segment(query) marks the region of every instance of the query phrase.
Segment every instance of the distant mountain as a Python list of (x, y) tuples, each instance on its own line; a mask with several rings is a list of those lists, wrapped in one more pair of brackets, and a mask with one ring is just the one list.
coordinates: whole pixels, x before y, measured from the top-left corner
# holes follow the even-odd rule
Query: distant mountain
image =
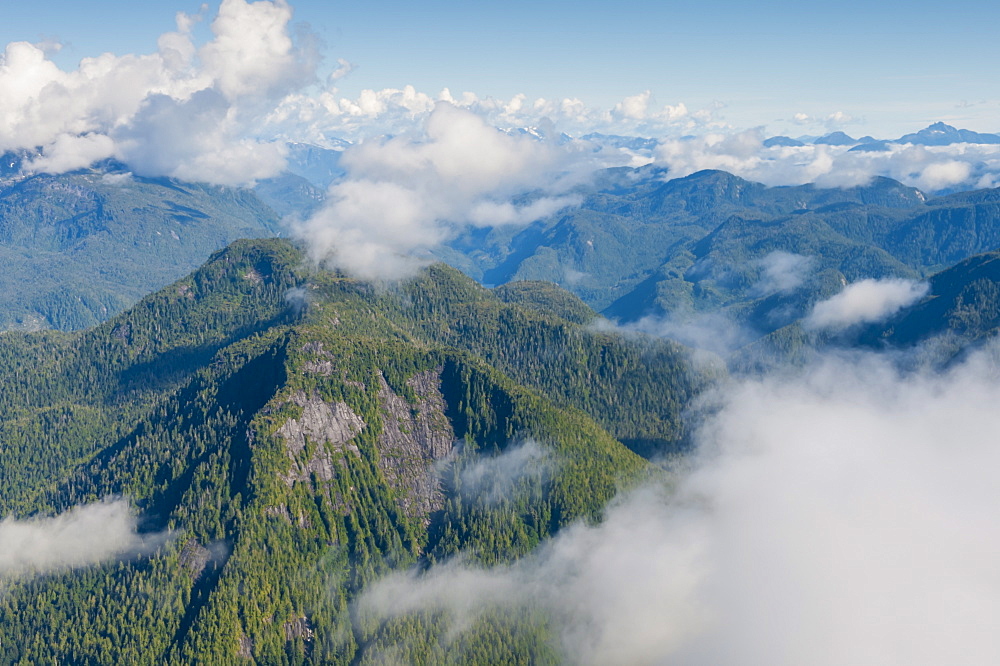
[[(906, 353), (896, 357), (898, 362), (917, 367), (944, 367), (980, 348), (1000, 334), (1000, 250), (972, 256), (929, 277), (927, 296), (882, 321), (852, 327), (840, 332), (807, 331), (798, 320), (807, 312), (802, 312), (797, 319), (739, 349), (729, 360), (730, 368), (737, 372), (757, 372), (770, 367), (780, 367), (806, 362), (823, 349), (868, 349), (901, 351)], [(841, 290), (836, 284), (828, 296)]]
[(894, 142), (885, 140), (874, 140), (866, 143), (860, 143), (850, 148), (849, 152), (883, 152), (891, 150), (891, 147)]
[(293, 173), (287, 171), (272, 178), (260, 180), (255, 185), (252, 190), (261, 201), (269, 206), (279, 215), (304, 218), (318, 210), (326, 200), (326, 190), (318, 186), (306, 179)]
[[(539, 609), (462, 618), (470, 630), (453, 642), (439, 612), (415, 612), (374, 622), (359, 614), (356, 603), (370, 584), (387, 574), (453, 558), (484, 564), (510, 563), (578, 520), (596, 520), (612, 495), (656, 471), (622, 444), (624, 438), (638, 450), (683, 440), (682, 411), (706, 380), (677, 345), (653, 340), (634, 342), (587, 328), (546, 311), (545, 302), (581, 308), (549, 286), (527, 285), (505, 290), (509, 303), (447, 266), (432, 266), (414, 280), (388, 290), (308, 267), (301, 254), (283, 240), (238, 242), (213, 256), (205, 266), (100, 326), (76, 335), (52, 332), (0, 335), (0, 401), (7, 416), (0, 425), (0, 516), (57, 514), (110, 496), (130, 498), (147, 546), (116, 560), (15, 578), (5, 577), (0, 606), (0, 654), (5, 662), (169, 664), (210, 663), (380, 663), (390, 647), (406, 663), (548, 663), (560, 657), (548, 619)], [(61, 531), (58, 546), (72, 550), (73, 531)]]
[(850, 150), (854, 152), (870, 152), (889, 151), (894, 144), (905, 145), (943, 146), (961, 143), (980, 144), (1000, 144), (1000, 135), (976, 132), (963, 129), (959, 129), (941, 122), (937, 122), (917, 132), (904, 135), (896, 139), (886, 140), (872, 140), (866, 143), (862, 141)]
[(559, 145), (572, 141), (572, 137), (563, 132), (555, 133), (554, 127), (550, 124), (546, 127), (525, 127), (507, 128), (500, 130), (511, 136), (525, 136), (540, 141), (554, 140)]
[(0, 330), (48, 328), (78, 329), (106, 320), (147, 293), (177, 279), (199, 265), (205, 255), (239, 238), (279, 234), (279, 215), (248, 190), (133, 176), (123, 165), (108, 161), (90, 168), (56, 176), (45, 174), (26, 174), (21, 169), (23, 157), (7, 155), (3, 162), (8, 169), (0, 184)]
[(783, 147), (797, 147), (805, 145), (803, 142), (786, 136), (779, 136), (770, 137), (762, 142), (765, 147), (774, 147), (778, 146)]
[(841, 131), (836, 131), (820, 137), (814, 140), (813, 143), (817, 145), (848, 146), (855, 145), (860, 142)]
[(959, 129), (941, 122), (937, 122), (918, 132), (905, 135), (893, 141), (895, 143), (934, 146), (940, 146), (958, 143), (989, 144), (1000, 144), (1000, 135), (981, 133), (963, 129)]
[(659, 144), (658, 140), (651, 138), (615, 135), (609, 135), (597, 133), (591, 133), (580, 137), (582, 140), (591, 142), (601, 146), (605, 146), (617, 148), (622, 148), (636, 152), (643, 153), (649, 152), (655, 149)]
[(287, 171), (303, 178), (320, 189), (325, 189), (336, 179), (343, 175), (344, 171), (339, 165), (342, 150), (329, 149), (310, 144), (298, 143), (288, 143)]
[(748, 340), (768, 335), (805, 315), (814, 301), (834, 294), (844, 283), (869, 278), (925, 276), (972, 255), (1000, 247), (1000, 190), (982, 190), (933, 198), (889, 178), (877, 178), (863, 187), (826, 189), (814, 186), (768, 187), (719, 171), (706, 171), (671, 180), (660, 167), (650, 166), (639, 169), (611, 169), (599, 175), (590, 187), (578, 189), (582, 205), (521, 229), (479, 230), (455, 241), (441, 257), (489, 285), (526, 280), (544, 280), (561, 284), (603, 315), (629, 323), (650, 315), (684, 322), (709, 314), (723, 315)]

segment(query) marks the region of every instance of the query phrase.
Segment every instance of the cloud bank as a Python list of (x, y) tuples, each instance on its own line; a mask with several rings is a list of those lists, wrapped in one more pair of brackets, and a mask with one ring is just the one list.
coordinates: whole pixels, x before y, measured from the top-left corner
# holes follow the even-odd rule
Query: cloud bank
[(480, 570), (455, 561), (420, 575), (395, 575), (375, 586), (361, 602), (361, 612), (386, 617), (418, 610), (444, 610), (465, 621), (488, 607), (546, 609), (552, 617), (562, 652), (569, 663), (724, 664), (822, 665), (901, 663), (930, 666), (945, 663), (992, 664), (1000, 660), (995, 628), (1000, 620), (1000, 581), (994, 565), (1000, 552), (1000, 489), (994, 478), (1000, 455), (994, 434), (1000, 426), (1000, 387), (994, 359), (979, 357), (945, 375), (902, 375), (876, 356), (828, 359), (791, 378), (784, 375), (733, 384), (720, 395), (717, 412), (698, 430), (699, 451), (670, 492), (651, 486), (620, 499), (597, 526), (578, 525), (562, 532), (540, 551), (511, 566)]
[(813, 330), (841, 330), (858, 324), (882, 321), (905, 307), (914, 304), (928, 293), (929, 284), (905, 279), (865, 279), (847, 286), (839, 293), (823, 301), (816, 303), (810, 313), (803, 321), (805, 328)]
[(158, 536), (146, 541), (136, 533), (136, 522), (126, 501), (118, 500), (78, 506), (54, 517), (19, 520), (9, 517), (0, 521), (0, 576), (18, 576), (82, 567), (113, 559), (132, 556), (145, 552), (162, 539)]
[(572, 149), (529, 137), (502, 133), (475, 114), (442, 101), (427, 118), (422, 133), (362, 143), (347, 149), (339, 162), (348, 175), (330, 187), (325, 207), (296, 228), (297, 234), (307, 242), (312, 258), (366, 279), (397, 279), (410, 275), (420, 266), (430, 261), (429, 249), (456, 235), (461, 228), (527, 223), (579, 202), (565, 192), (576, 182), (572, 172)]
[(523, 479), (549, 475), (558, 465), (558, 461), (551, 451), (544, 448), (534, 440), (528, 440), (520, 444), (510, 446), (499, 455), (491, 456), (478, 456), (459, 470), (458, 485), (462, 496), (474, 501), (477, 499), (488, 504), (495, 504), (515, 492), (517, 486)]
[(491, 125), (508, 128), (543, 126), (573, 132), (608, 130), (661, 133), (667, 127), (684, 132), (714, 122), (711, 110), (689, 112), (684, 104), (658, 106), (649, 91), (627, 98), (610, 109), (591, 108), (577, 98), (531, 100), (520, 94), (506, 100), (466, 92), (455, 96), (448, 88), (432, 94), (408, 86), (398, 89), (365, 89), (355, 99), (340, 95), (336, 83), (353, 72), (356, 65), (342, 58), (324, 83), (317, 80), (321, 59), (318, 40), (305, 27), (292, 25), (293, 7), (283, 0), (222, 0), (210, 25), (211, 39), (198, 44), (192, 29), (202, 16), (177, 13), (176, 28), (161, 35), (153, 54), (106, 54), (84, 58), (75, 70), (63, 71), (47, 56), (53, 45), (12, 42), (0, 54), (0, 152), (12, 150), (41, 151), (26, 166), (36, 171), (60, 173), (112, 157), (125, 162), (139, 175), (172, 177), (238, 186), (278, 174), (285, 166), (287, 140), (333, 147), (341, 140), (407, 133), (427, 122), (442, 101), (480, 116)]
[(875, 176), (885, 176), (925, 191), (934, 192), (945, 190), (993, 187), (1000, 183), (1000, 145), (956, 144), (944, 146), (925, 146), (906, 144), (886, 144), (885, 149), (877, 151), (852, 151), (849, 146), (814, 145), (765, 147), (763, 129), (757, 128), (731, 134), (709, 133), (698, 136), (663, 140), (654, 152), (655, 160), (669, 169), (671, 178), (682, 177), (703, 169), (720, 169), (769, 186), (815, 184), (821, 187), (851, 187), (868, 184)]
[(773, 294), (786, 294), (792, 292), (804, 282), (807, 276), (807, 271), (814, 265), (815, 261), (812, 257), (781, 251), (772, 251), (755, 263), (761, 270), (761, 276), (758, 282), (751, 288), (751, 294), (757, 296), (765, 296)]
[(162, 34), (154, 54), (117, 56), (110, 53), (83, 59), (76, 71), (64, 72), (48, 59), (42, 47), (25, 42), (9, 43), (0, 58), (0, 97), (5, 101), (0, 116), (0, 151), (41, 149), (41, 154), (27, 166), (38, 171), (60, 172), (86, 166), (103, 158), (123, 159), (138, 175), (164, 175), (223, 184), (242, 184), (278, 173), (284, 166), (284, 145), (256, 135), (260, 117), (289, 93), (313, 80), (316, 56), (307, 48), (294, 44), (288, 29), (292, 8), (284, 1), (247, 3), (243, 0), (223, 0), (211, 25), (212, 40), (196, 47), (191, 32), (196, 17), (178, 13), (177, 31)]

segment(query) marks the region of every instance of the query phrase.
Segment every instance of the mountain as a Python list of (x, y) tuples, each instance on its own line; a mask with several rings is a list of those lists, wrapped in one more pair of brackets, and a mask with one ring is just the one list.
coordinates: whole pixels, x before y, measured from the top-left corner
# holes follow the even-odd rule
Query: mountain
[(655, 149), (659, 144), (658, 140), (651, 138), (637, 137), (633, 136), (611, 135), (596, 133), (590, 133), (579, 138), (601, 146), (617, 148), (621, 148), (640, 153), (649, 153)]
[(917, 132), (904, 135), (896, 139), (884, 140), (871, 140), (867, 142), (859, 139), (859, 145), (849, 149), (853, 152), (882, 152), (890, 150), (893, 144), (905, 144), (929, 146), (942, 146), (963, 143), (992, 145), (1000, 143), (1000, 134), (981, 133), (963, 129), (958, 129), (942, 122), (937, 122)]
[(556, 133), (555, 127), (549, 122), (543, 121), (542, 127), (524, 127), (506, 128), (499, 130), (510, 136), (530, 138), (537, 141), (555, 141), (556, 144), (561, 145), (573, 140), (571, 136), (563, 132)]
[(959, 129), (941, 122), (937, 122), (915, 133), (906, 134), (893, 141), (894, 143), (933, 146), (940, 146), (958, 143), (987, 144), (1000, 144), (1000, 135), (981, 133), (963, 129)]
[(766, 147), (797, 147), (805, 145), (804, 143), (786, 136), (773, 136), (763, 141), (763, 145)]
[(297, 143), (288, 143), (287, 171), (306, 180), (319, 189), (324, 190), (335, 180), (345, 173), (340, 166), (340, 160), (343, 150), (337, 150), (325, 148), (311, 144)]
[[(841, 331), (807, 331), (800, 322), (808, 310), (799, 313), (796, 319), (736, 351), (729, 360), (730, 369), (739, 373), (756, 373), (770, 368), (801, 364), (813, 359), (819, 350), (863, 349), (898, 352), (896, 361), (915, 367), (944, 368), (995, 339), (1000, 329), (1000, 250), (972, 256), (928, 277), (925, 296), (881, 321), (856, 325)], [(841, 290), (835, 287), (826, 296), (831, 296)]]
[(967, 349), (995, 336), (1000, 329), (1000, 252), (990, 252), (971, 257), (930, 277), (928, 295), (918, 302), (902, 310), (886, 321), (870, 326), (858, 335), (860, 344), (899, 347), (910, 347), (933, 340), (952, 353)]
[(970, 256), (1000, 247), (1000, 188), (933, 197), (889, 178), (877, 177), (864, 186), (825, 189), (814, 185), (769, 187), (720, 171), (704, 171), (672, 180), (664, 169), (653, 165), (636, 169), (619, 168), (602, 171), (590, 185), (578, 188), (581, 205), (520, 229), (478, 229), (455, 241), (440, 257), (488, 285), (536, 279), (558, 283), (603, 315), (624, 322), (635, 322), (649, 316), (681, 324), (708, 315), (723, 315), (744, 343), (776, 331), (803, 316), (813, 303), (834, 293), (844, 282), (887, 277), (922, 278)]
[(841, 131), (836, 131), (813, 140), (813, 144), (820, 145), (845, 146), (854, 145), (860, 142)]
[[(434, 611), (378, 620), (359, 614), (356, 602), (371, 582), (392, 571), (462, 556), (483, 563), (505, 562), (527, 553), (569, 523), (597, 518), (608, 498), (654, 470), (621, 443), (684, 445), (683, 408), (712, 379), (690, 365), (686, 351), (671, 343), (612, 336), (562, 318), (561, 311), (586, 320), (582, 304), (549, 285), (525, 284), (492, 292), (444, 265), (433, 266), (408, 283), (385, 289), (310, 267), (290, 243), (274, 240), (233, 243), (198, 270), (101, 325), (83, 332), (8, 333), (0, 337), (0, 401), (7, 417), (0, 425), (0, 510), (4, 516), (78, 512), (104, 497), (126, 497), (134, 505), (144, 547), (125, 557), (86, 566), (6, 575), (0, 603), (0, 660), (6, 663), (377, 663), (391, 646), (406, 663), (550, 663), (559, 657), (544, 616), (499, 611), (471, 619), (461, 642), (446, 639), (447, 618)], [(50, 547), (72, 549), (72, 531)]]
[(886, 152), (891, 150), (893, 142), (886, 140), (875, 140), (868, 142), (859, 144), (849, 149), (849, 152)]
[(276, 235), (280, 231), (278, 214), (248, 190), (163, 179), (140, 178), (128, 172), (123, 165), (112, 162), (58, 176), (23, 172), (21, 156), (7, 155), (2, 163), (11, 167), (0, 181), (0, 316), (0, 329), (79, 329), (107, 319), (151, 291), (171, 282), (197, 267), (209, 253), (238, 238)]
[(257, 198), (282, 217), (289, 216), (300, 218), (307, 217), (321, 208), (326, 199), (326, 193), (324, 189), (315, 185), (307, 179), (287, 171), (274, 177), (258, 181), (252, 189)]

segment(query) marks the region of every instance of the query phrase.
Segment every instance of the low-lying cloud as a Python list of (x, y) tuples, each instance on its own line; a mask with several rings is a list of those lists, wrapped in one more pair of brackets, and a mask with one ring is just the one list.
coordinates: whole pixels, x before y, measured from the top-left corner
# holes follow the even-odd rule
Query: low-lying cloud
[(929, 289), (929, 283), (902, 279), (865, 279), (846, 286), (842, 291), (826, 300), (816, 303), (810, 313), (803, 321), (805, 328), (813, 330), (840, 330), (859, 324), (882, 321), (904, 308), (915, 303), (926, 295)]
[(799, 287), (806, 279), (808, 270), (816, 263), (813, 257), (782, 251), (773, 251), (755, 262), (762, 272), (759, 281), (751, 288), (751, 295), (758, 296), (765, 296), (775, 294), (787, 294)]
[(1000, 582), (994, 566), (1000, 553), (1000, 486), (994, 480), (1000, 457), (995, 435), (1000, 427), (1000, 384), (994, 359), (979, 356), (943, 375), (902, 373), (875, 355), (829, 358), (793, 376), (783, 374), (736, 383), (721, 391), (713, 413), (697, 432), (698, 450), (671, 490), (650, 486), (617, 500), (601, 524), (571, 526), (534, 554), (508, 566), (484, 569), (454, 561), (421, 574), (396, 574), (371, 588), (358, 607), (369, 616), (392, 616), (415, 611), (444, 610), (456, 618), (456, 633), (486, 608), (547, 610), (566, 663), (726, 664), (823, 665), (897, 663), (929, 666), (944, 663), (991, 664), (1000, 661), (995, 629), (1000, 620)]
[(162, 542), (162, 534), (144, 538), (136, 533), (136, 521), (126, 500), (117, 500), (77, 506), (59, 515), (21, 520), (8, 517), (0, 521), (0, 575), (5, 577), (44, 573), (66, 569), (83, 567), (109, 560), (134, 556), (146, 552)]
[(724, 312), (695, 312), (683, 310), (659, 315), (648, 315), (636, 321), (622, 324), (613, 324), (601, 320), (595, 325), (598, 329), (611, 330), (621, 333), (639, 333), (658, 338), (670, 339), (692, 348), (706, 351), (724, 357), (758, 337), (756, 332), (734, 320)]
[(528, 440), (520, 444), (510, 446), (499, 455), (475, 457), (471, 463), (461, 468), (459, 476), (460, 491), (463, 496), (473, 501), (481, 501), (487, 504), (493, 504), (511, 495), (520, 481), (528, 477), (546, 476), (556, 468), (556, 459), (552, 452), (544, 448), (536, 440)]
[[(348, 174), (329, 188), (326, 206), (299, 226), (296, 233), (307, 242), (312, 258), (366, 279), (396, 279), (408, 276), (431, 259), (429, 251), (467, 226), (491, 226), (526, 223), (579, 202), (565, 192), (573, 182), (572, 150), (525, 136), (514, 136), (498, 131), (477, 115), (442, 101), (428, 117), (422, 133), (362, 143), (346, 150), (339, 162)], [(530, 197), (517, 204), (515, 198), (531, 193)]]

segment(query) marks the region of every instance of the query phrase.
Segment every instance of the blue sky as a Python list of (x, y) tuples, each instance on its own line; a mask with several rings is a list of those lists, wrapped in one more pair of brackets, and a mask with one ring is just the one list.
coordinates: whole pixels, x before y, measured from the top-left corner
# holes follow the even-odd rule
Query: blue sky
[[(296, 23), (305, 23), (322, 41), (328, 71), (343, 57), (357, 68), (337, 84), (341, 94), (354, 96), (363, 89), (400, 88), (408, 84), (432, 96), (447, 86), (453, 94), (469, 91), (505, 99), (522, 92), (530, 99), (578, 98), (588, 105), (609, 108), (626, 96), (650, 90), (658, 104), (684, 104), (691, 110), (716, 105), (718, 117), (737, 128), (765, 125), (769, 133), (821, 133), (823, 127), (790, 122), (796, 112), (819, 120), (839, 112), (852, 119), (837, 125), (852, 135), (895, 136), (938, 120), (981, 131), (1000, 131), (1000, 79), (993, 68), (1000, 59), (1000, 41), (995, 38), (1000, 6), (988, 2), (910, 3), (904, 8), (866, 3), (736, 2), (484, 2), (370, 0), (366, 2), (301, 1), (292, 3)], [(201, 3), (180, 1), (143, 3), (101, 0), (86, 3), (44, 0), (31, 4), (0, 0), (0, 42), (58, 40), (66, 45), (53, 59), (64, 69), (72, 69), (82, 57), (109, 51), (119, 54), (153, 52), (158, 35), (174, 28), (175, 12), (197, 13)], [(207, 25), (218, 6), (212, 2), (195, 34), (207, 35)]]

